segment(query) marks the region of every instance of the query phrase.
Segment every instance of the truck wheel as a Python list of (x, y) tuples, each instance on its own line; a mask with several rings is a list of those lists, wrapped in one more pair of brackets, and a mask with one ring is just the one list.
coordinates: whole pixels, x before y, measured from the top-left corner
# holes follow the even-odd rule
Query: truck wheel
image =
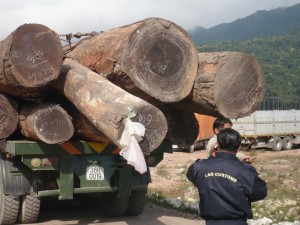
[(116, 217), (123, 216), (128, 208), (129, 198), (127, 197), (122, 198), (118, 197), (118, 193), (112, 192), (110, 193), (105, 193), (103, 197), (100, 198), (100, 206), (103, 213), (107, 216)]
[(282, 141), (283, 143), (283, 149), (288, 150), (292, 149), (293, 145), (293, 141), (291, 137), (289, 136), (285, 136), (287, 137), (284, 137)]
[(189, 149), (189, 153), (193, 153), (195, 149), (195, 145), (194, 144), (190, 146)]
[(36, 193), (32, 192), (33, 193), (25, 194), (21, 197), (21, 203), (19, 215), (18, 219), (20, 223), (33, 223), (37, 221), (40, 209), (40, 199), (38, 198)]
[(128, 208), (126, 212), (126, 215), (131, 216), (136, 216), (142, 213), (145, 207), (147, 198), (147, 190), (140, 190), (136, 191), (132, 191), (132, 195), (130, 196), (129, 201)]
[(275, 151), (281, 151), (283, 146), (282, 139), (279, 137), (274, 137), (273, 142), (272, 140), (273, 147), (271, 148)]
[[(0, 169), (0, 224), (3, 225), (15, 224), (18, 216), (19, 206), (19, 202), (20, 204), (19, 198), (13, 198), (12, 196), (4, 194), (3, 180), (4, 180), (2, 176), (2, 172)], [(1, 164), (1, 160), (0, 162)]]

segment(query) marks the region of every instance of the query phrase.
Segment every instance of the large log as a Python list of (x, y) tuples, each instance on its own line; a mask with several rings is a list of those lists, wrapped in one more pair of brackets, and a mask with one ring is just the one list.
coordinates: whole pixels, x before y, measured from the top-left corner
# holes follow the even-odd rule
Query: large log
[(145, 126), (146, 130), (145, 136), (139, 144), (144, 154), (147, 154), (157, 148), (164, 139), (167, 131), (167, 122), (162, 112), (157, 108), (151, 105), (145, 101), (128, 93), (110, 82), (96, 73), (76, 62), (70, 59), (66, 58), (63, 63), (62, 72), (59, 78), (55, 81), (51, 82), (53, 86), (72, 102), (77, 108), (93, 125), (116, 145), (121, 148), (119, 141), (120, 138), (124, 129), (123, 121), (127, 116), (128, 107), (135, 108), (137, 112), (136, 116), (132, 118), (132, 121), (141, 123)]
[(109, 142), (109, 139), (94, 126), (90, 121), (77, 110), (78, 111), (73, 111), (73, 113), (71, 115), (74, 121), (75, 137), (87, 141), (95, 141), (105, 143)]
[(23, 107), (20, 112), (20, 119), (19, 124), (23, 135), (29, 138), (47, 143), (48, 144), (53, 144), (62, 142), (67, 141), (72, 137), (74, 132), (74, 128), (70, 117), (66, 111), (63, 108), (56, 104), (48, 103), (43, 103), (41, 104), (28, 104)]
[(0, 94), (0, 140), (8, 137), (16, 130), (18, 122), (19, 116), (17, 110), (17, 106), (16, 102), (12, 99), (2, 94)]
[(21, 95), (30, 91), (34, 91), (36, 87), (40, 87), (45, 85), (52, 80), (56, 79), (60, 73), (63, 55), (63, 48), (57, 35), (51, 30), (45, 26), (38, 24), (25, 24), (19, 27), (0, 43), (0, 92), (4, 93), (8, 93), (12, 95)]
[(232, 119), (248, 116), (258, 108), (263, 99), (265, 90), (264, 83), (264, 75), (259, 63), (254, 57), (243, 53), (235, 52), (212, 52), (208, 53), (198, 53), (199, 65), (197, 75), (193, 89), (189, 96), (178, 104), (177, 107), (198, 113), (217, 117), (218, 116), (222, 115)]
[(72, 118), (74, 129), (74, 138), (87, 141), (108, 142), (109, 142), (109, 139), (94, 126), (71, 102), (64, 96), (57, 92), (52, 92), (51, 96), (54, 101), (60, 104), (67, 112)]
[(187, 96), (191, 91), (196, 74), (198, 65), (197, 50), (188, 34), (179, 26), (169, 21), (158, 18), (151, 18), (129, 25), (104, 32), (81, 41), (71, 49), (66, 49), (67, 56), (77, 60), (83, 65), (103, 76), (106, 77), (126, 91), (143, 99), (147, 99), (151, 96), (163, 102), (176, 102)]
[(161, 106), (160, 108), (164, 114), (167, 120), (168, 124), (168, 131), (166, 137), (166, 139), (170, 141), (172, 144), (179, 145), (193, 145), (196, 140), (199, 133), (199, 124), (195, 115), (193, 112), (186, 111), (177, 109), (171, 106)]

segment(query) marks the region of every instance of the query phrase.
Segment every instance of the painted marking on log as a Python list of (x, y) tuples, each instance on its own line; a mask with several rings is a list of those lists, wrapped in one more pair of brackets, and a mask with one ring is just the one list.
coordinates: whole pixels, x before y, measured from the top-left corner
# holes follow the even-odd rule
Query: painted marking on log
[(1, 118), (0, 121), (0, 131), (4, 130), (4, 128), (5, 128), (8, 121), (8, 117), (4, 115), (3, 114), (0, 118)]
[(164, 31), (161, 36), (162, 37), (162, 41), (166, 40), (164, 39), (166, 38), (167, 39)]
[(20, 50), (16, 50), (12, 51), (12, 57), (15, 58), (20, 58), (22, 55), (22, 51)]
[(161, 74), (165, 73), (167, 66), (168, 65), (165, 65), (158, 63), (158, 72), (163, 73)]
[(226, 100), (226, 104), (229, 104), (235, 101), (239, 102), (243, 102), (246, 103), (246, 101), (250, 99), (249, 96), (250, 95), (251, 97), (251, 94), (254, 90), (256, 87), (254, 82), (252, 82), (248, 85), (253, 87), (248, 91), (247, 92), (245, 91), (240, 92), (240, 93), (233, 98), (227, 98)]
[(159, 141), (161, 137), (161, 129), (159, 128), (155, 130), (148, 136), (148, 138), (151, 142), (152, 143), (157, 143), (158, 139)]
[[(30, 80), (31, 80), (35, 83), (38, 79), (38, 81), (42, 80), (47, 76), (49, 76), (56, 73), (56, 69), (52, 66), (51, 65), (49, 66), (44, 68), (31, 72), (27, 75), (27, 79)], [(47, 61), (43, 62), (44, 63)], [(36, 64), (35, 66), (37, 66)]]
[(41, 62), (40, 62), (36, 64), (33, 66), (31, 67), (33, 68), (41, 64), (48, 62), (48, 60), (46, 60)]
[(28, 55), (27, 58), (27, 60), (33, 63), (34, 64), (36, 60), (41, 60), (43, 55), (44, 55), (43, 51), (42, 50), (38, 50), (36, 53), (35, 51), (33, 57), (32, 55)]

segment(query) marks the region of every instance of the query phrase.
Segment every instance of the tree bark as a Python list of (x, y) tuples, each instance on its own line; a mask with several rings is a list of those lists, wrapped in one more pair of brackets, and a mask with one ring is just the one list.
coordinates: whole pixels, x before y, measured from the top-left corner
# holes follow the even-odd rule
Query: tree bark
[(17, 106), (16, 102), (12, 99), (2, 94), (0, 94), (0, 140), (8, 137), (16, 130), (18, 122), (19, 116), (17, 110)]
[(26, 105), (21, 109), (19, 125), (24, 136), (32, 139), (37, 140), (44, 142), (48, 144), (53, 144), (62, 142), (67, 141), (73, 136), (74, 132), (74, 128), (70, 117), (64, 109), (56, 104), (44, 103), (39, 105), (34, 104)]
[(56, 79), (60, 73), (63, 55), (63, 49), (59, 39), (53, 31), (43, 25), (35, 24), (25, 24), (19, 27), (0, 43), (0, 92), (10, 94), (15, 96), (24, 94), (24, 93), (36, 90), (36, 88), (46, 85), (50, 81)]
[(90, 121), (77, 110), (77, 112), (73, 111), (73, 113), (71, 114), (74, 121), (75, 135), (78, 138), (87, 141), (93, 141), (100, 142), (104, 143), (109, 142), (109, 139), (95, 127), (94, 126)]
[(124, 128), (123, 121), (127, 116), (128, 107), (136, 108), (137, 114), (131, 121), (142, 123), (146, 129), (146, 133), (143, 139), (139, 144), (144, 154), (147, 154), (157, 148), (164, 139), (167, 131), (167, 122), (162, 112), (158, 109), (145, 101), (130, 94), (118, 87), (96, 73), (76, 62), (70, 59), (66, 58), (63, 63), (62, 72), (60, 76), (56, 81), (52, 82), (53, 86), (75, 105), (80, 112), (101, 132), (107, 137), (116, 145), (121, 148), (119, 141)]
[(165, 116), (167, 120), (168, 124), (168, 131), (166, 137), (167, 141), (168, 139), (172, 144), (179, 145), (192, 145), (196, 141), (199, 131), (199, 125), (195, 115), (193, 112), (185, 111), (177, 109), (171, 106), (162, 106), (161, 109)]
[(176, 102), (187, 96), (191, 91), (196, 74), (198, 65), (197, 50), (189, 35), (180, 27), (172, 22), (157, 18), (151, 18), (129, 25), (104, 32), (81, 41), (71, 49), (66, 50), (67, 56), (77, 60), (83, 65), (103, 76), (106, 77), (126, 91), (143, 99), (150, 99), (151, 96), (163, 102)]
[(255, 111), (259, 106), (263, 99), (265, 90), (264, 83), (264, 75), (259, 64), (255, 58), (247, 54), (236, 52), (212, 52), (208, 53), (198, 53), (199, 65), (197, 75), (193, 89), (190, 95), (185, 99), (177, 104), (177, 107), (183, 108), (197, 113), (216, 117), (222, 115), (232, 119), (244, 117), (249, 115)]
[(109, 142), (109, 139), (102, 133), (75, 107), (73, 103), (69, 101), (66, 97), (56, 92), (54, 97), (52, 94), (52, 96), (55, 102), (59, 103), (67, 112), (72, 118), (74, 129), (74, 138), (83, 140), (87, 141), (108, 142)]

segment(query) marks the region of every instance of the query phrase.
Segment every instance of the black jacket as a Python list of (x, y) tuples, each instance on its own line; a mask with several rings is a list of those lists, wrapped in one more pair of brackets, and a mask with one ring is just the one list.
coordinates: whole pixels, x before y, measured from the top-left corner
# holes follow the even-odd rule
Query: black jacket
[(261, 179), (260, 179), (256, 170), (253, 166), (242, 162), (234, 155), (229, 153), (219, 152), (215, 158), (211, 157), (207, 159), (198, 161), (191, 165), (187, 173), (187, 178), (198, 188), (200, 200), (199, 206), (200, 212), (200, 216), (206, 220), (244, 220), (253, 218), (253, 215), (251, 207), (251, 202), (260, 200), (266, 197), (267, 193), (266, 183)]

